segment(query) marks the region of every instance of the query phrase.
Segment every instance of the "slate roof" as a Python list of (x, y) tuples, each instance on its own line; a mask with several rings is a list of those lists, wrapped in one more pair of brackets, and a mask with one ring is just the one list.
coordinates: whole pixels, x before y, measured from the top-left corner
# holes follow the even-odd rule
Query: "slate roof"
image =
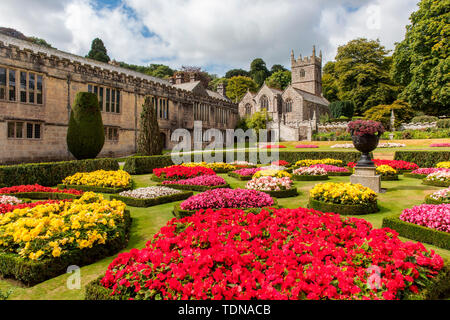
[(329, 104), (328, 100), (325, 98), (321, 96), (315, 95), (311, 93), (305, 91), (292, 87), (297, 93), (298, 93), (306, 100), (314, 103), (317, 104), (328, 106)]

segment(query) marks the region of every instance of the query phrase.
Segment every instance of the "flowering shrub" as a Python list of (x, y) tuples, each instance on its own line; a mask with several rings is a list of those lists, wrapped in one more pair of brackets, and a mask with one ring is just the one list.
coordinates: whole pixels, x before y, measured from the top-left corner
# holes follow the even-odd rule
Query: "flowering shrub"
[(266, 145), (261, 148), (264, 148), (270, 149), (275, 148), (286, 148), (286, 146), (282, 145)]
[(298, 145), (294, 147), (296, 148), (319, 148), (319, 146), (315, 145), (309, 145), (306, 144), (302, 145)]
[[(419, 168), (417, 164), (414, 163), (401, 160), (394, 160), (376, 159), (372, 159), (372, 160), (375, 164), (375, 166), (387, 165), (397, 170), (414, 170)], [(356, 162), (349, 162), (346, 166), (353, 168), (356, 166)]]
[(260, 168), (243, 168), (245, 169), (241, 169), (233, 171), (233, 173), (243, 176), (252, 176), (257, 172), (261, 170)]
[(317, 167), (301, 167), (297, 169), (296, 168), (293, 172), (293, 175), (304, 175), (311, 176), (309, 175), (316, 176), (322, 176), (327, 175), (327, 171), (325, 169)]
[(435, 144), (430, 144), (430, 147), (450, 147), (450, 143), (433, 143)]
[[(257, 215), (240, 210), (224, 209), (198, 214), (181, 219), (173, 219), (140, 250), (136, 249), (118, 255), (109, 266), (101, 282), (103, 286), (112, 290), (113, 297), (120, 294), (134, 299), (231, 300), (340, 299), (401, 299), (405, 293), (415, 293), (427, 286), (443, 267), (444, 260), (432, 250), (428, 251), (421, 243), (402, 242), (395, 231), (388, 229), (373, 229), (369, 222), (362, 219), (344, 218), (334, 213), (324, 213), (308, 209), (290, 209), (263, 210)], [(373, 274), (367, 271), (369, 266), (376, 266), (379, 273), (379, 290), (374, 290)]]
[(293, 183), (291, 179), (287, 177), (278, 178), (270, 176), (266, 176), (258, 178), (253, 178), (252, 180), (248, 181), (246, 185), (246, 189), (250, 189), (264, 191), (274, 191), (289, 190), (293, 187)]
[(215, 186), (224, 185), (228, 183), (221, 177), (216, 175), (203, 175), (205, 176), (200, 176), (188, 179), (176, 180), (171, 180), (163, 181), (162, 184), (167, 185), (173, 184), (184, 185), (189, 185), (210, 186)]
[(150, 199), (174, 194), (181, 193), (181, 191), (166, 187), (158, 186), (154, 186), (150, 187), (146, 187), (140, 188), (133, 190), (124, 191), (118, 194), (121, 196), (135, 198), (138, 199)]
[(381, 175), (382, 176), (393, 176), (397, 175), (397, 171), (390, 166), (386, 165), (381, 165), (376, 167), (376, 173)]
[(215, 175), (216, 173), (212, 169), (200, 166), (188, 167), (181, 165), (168, 166), (170, 167), (160, 168), (154, 169), (153, 172), (156, 176), (168, 180), (176, 180), (192, 178), (197, 176), (206, 175)]
[(450, 188), (445, 188), (447, 189), (442, 189), (431, 194), (430, 197), (431, 198), (442, 203), (450, 203)]
[(287, 161), (283, 160), (279, 160), (277, 161), (273, 161), (271, 164), (271, 166), (278, 166), (289, 167), (290, 165), (291, 164)]
[(348, 129), (346, 130), (352, 134), (357, 136), (361, 136), (366, 134), (373, 135), (378, 134), (378, 136), (382, 136), (380, 135), (383, 134), (385, 130), (382, 124), (379, 122), (371, 120), (355, 120), (357, 121), (352, 121), (348, 123)]
[(72, 189), (62, 189), (62, 190), (54, 188), (46, 187), (36, 184), (32, 185), (24, 185), (9, 187), (0, 188), (0, 194), (5, 194), (26, 193), (35, 192), (56, 193), (65, 193), (70, 194), (79, 195), (83, 194), (83, 191), (76, 190)]
[(130, 174), (122, 170), (112, 171), (98, 170), (98, 171), (79, 173), (67, 177), (63, 180), (63, 184), (70, 185), (80, 185), (102, 187), (119, 188), (123, 187), (127, 187), (131, 185), (131, 178)]
[[(3, 214), (8, 212), (12, 212), (17, 209), (32, 208), (36, 207), (37, 206), (46, 204), (59, 203), (59, 201), (57, 200), (46, 200), (44, 201), (40, 201), (29, 203), (6, 204), (0, 204), (0, 214)], [(71, 201), (65, 199), (61, 201)]]
[(180, 207), (184, 210), (214, 209), (227, 208), (257, 208), (269, 206), (272, 206), (274, 203), (273, 199), (266, 193), (254, 190), (221, 188), (222, 189), (217, 189), (209, 190), (199, 194), (192, 196), (181, 203)]
[(377, 196), (375, 192), (369, 188), (365, 187), (360, 184), (344, 183), (335, 183), (330, 182), (317, 184), (310, 191), (310, 197), (315, 200), (331, 203), (348, 205), (363, 204), (373, 203), (377, 201)]
[(22, 203), (22, 200), (19, 199), (13, 196), (1, 195), (0, 196), (0, 205), (14, 205)]
[(450, 161), (443, 161), (445, 162), (440, 162), (436, 164), (436, 168), (445, 168), (450, 169)]
[(400, 214), (400, 219), (407, 222), (423, 226), (437, 230), (445, 232), (450, 232), (450, 204), (440, 204), (436, 205), (430, 204), (422, 204), (414, 207), (410, 209), (405, 209), (401, 215)]
[(327, 173), (331, 172), (338, 173), (346, 173), (350, 171), (347, 168), (324, 164), (314, 164), (316, 165), (312, 165), (311, 168), (319, 168), (324, 169)]
[(117, 200), (105, 201), (101, 195), (90, 192), (86, 192), (81, 198), (72, 202), (68, 201), (56, 201), (49, 203), (21, 209), (15, 209), (0, 216), (0, 252), (13, 252), (25, 259), (36, 260), (61, 256), (72, 250), (90, 248), (97, 244), (104, 244), (107, 239), (116, 237), (117, 225), (122, 222), (125, 208), (125, 204)]
[(326, 159), (308, 159), (300, 160), (295, 163), (296, 166), (303, 167), (308, 167), (317, 164), (324, 164), (331, 165), (342, 166), (344, 161), (340, 160), (328, 158), (324, 158)]
[(424, 180), (424, 181), (431, 182), (435, 182), (450, 183), (450, 171), (438, 171), (428, 175)]
[(288, 172), (281, 170), (272, 169), (269, 169), (265, 170), (261, 170), (256, 172), (253, 176), (253, 178), (259, 178), (265, 176), (270, 176), (279, 178), (283, 177), (287, 177), (291, 178), (291, 176)]
[(428, 175), (435, 172), (442, 171), (450, 171), (450, 169), (442, 168), (421, 168), (414, 170), (410, 173), (413, 174)]

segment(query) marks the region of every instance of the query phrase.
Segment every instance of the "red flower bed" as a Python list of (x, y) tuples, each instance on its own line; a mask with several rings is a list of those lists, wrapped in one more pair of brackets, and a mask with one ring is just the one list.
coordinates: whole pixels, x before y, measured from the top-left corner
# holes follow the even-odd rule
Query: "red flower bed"
[(277, 148), (286, 148), (286, 146), (282, 145), (267, 145), (262, 147), (263, 148), (268, 148), (266, 149)]
[(289, 167), (290, 165), (291, 164), (287, 161), (283, 160), (279, 160), (277, 161), (273, 161), (271, 164), (271, 165), (276, 166), (282, 166)]
[[(387, 165), (397, 170), (414, 170), (419, 168), (419, 166), (418, 165), (414, 163), (401, 160), (391, 160), (377, 159), (373, 159), (374, 162), (376, 166)], [(349, 162), (346, 166), (353, 168), (356, 166), (356, 162)]]
[[(443, 259), (432, 251), (428, 251), (421, 243), (400, 242), (397, 232), (389, 229), (374, 229), (363, 219), (345, 218), (333, 213), (323, 213), (309, 209), (299, 208), (295, 209), (276, 209), (255, 214), (233, 209), (209, 210), (181, 219), (173, 219), (141, 250), (133, 249), (129, 252), (120, 254), (109, 266), (101, 282), (103, 286), (112, 289), (113, 294), (129, 295), (133, 299), (363, 299), (400, 299), (405, 292), (416, 292), (429, 282), (443, 267)], [(378, 279), (373, 271), (379, 272)]]
[(212, 169), (204, 167), (198, 166), (194, 167), (190, 167), (178, 165), (167, 167), (154, 169), (153, 172), (157, 177), (164, 178), (168, 180), (173, 180), (186, 179), (195, 177), (203, 175), (217, 175)]
[(62, 190), (54, 188), (48, 187), (46, 187), (36, 184), (32, 185), (24, 185), (9, 187), (0, 188), (0, 194), (13, 194), (17, 193), (34, 192), (58, 193), (65, 193), (70, 194), (79, 195), (83, 194), (83, 191), (76, 190), (72, 189), (62, 189)]
[(69, 200), (63, 199), (65, 200), (49, 200), (41, 201), (30, 203), (25, 203), (13, 205), (5, 204), (0, 204), (0, 214), (4, 214), (5, 213), (14, 211), (15, 209), (32, 208), (36, 206), (45, 204), (58, 203), (61, 201), (71, 201)]

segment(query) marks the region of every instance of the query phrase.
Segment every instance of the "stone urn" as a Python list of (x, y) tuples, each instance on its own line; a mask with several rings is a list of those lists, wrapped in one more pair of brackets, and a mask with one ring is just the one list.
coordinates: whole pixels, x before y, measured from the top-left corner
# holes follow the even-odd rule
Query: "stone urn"
[(370, 134), (356, 135), (351, 131), (352, 142), (356, 149), (362, 153), (361, 159), (357, 162), (357, 166), (362, 167), (375, 167), (375, 165), (371, 158), (370, 153), (375, 150), (379, 143), (380, 135), (378, 134)]

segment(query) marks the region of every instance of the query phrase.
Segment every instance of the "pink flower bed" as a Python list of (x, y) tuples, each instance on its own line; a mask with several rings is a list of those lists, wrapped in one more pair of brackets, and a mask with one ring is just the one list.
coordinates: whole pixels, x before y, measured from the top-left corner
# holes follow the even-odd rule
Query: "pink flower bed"
[(410, 173), (413, 174), (428, 175), (432, 173), (434, 173), (440, 171), (450, 171), (450, 169), (444, 168), (420, 168), (415, 170), (414, 170)]
[(427, 204), (423, 204), (421, 205), (415, 206), (409, 209), (405, 209), (400, 216), (400, 220), (407, 222), (445, 232), (450, 232), (450, 204), (441, 204), (437, 205)]
[(213, 186), (224, 185), (228, 183), (221, 177), (216, 175), (206, 175), (204, 176), (200, 176), (188, 179), (177, 180), (165, 181), (162, 182), (163, 185), (175, 184), (184, 185), (190, 185), (209, 186)]
[(321, 168), (328, 172), (349, 172), (349, 170), (347, 168), (339, 167), (331, 165), (321, 164), (316, 164), (309, 167), (317, 168)]
[(450, 143), (436, 143), (434, 144), (430, 144), (430, 147), (450, 147)]
[(290, 164), (288, 161), (283, 160), (279, 160), (277, 161), (273, 161), (271, 164), (271, 165), (276, 166), (283, 166), (287, 167), (291, 165)]
[(282, 145), (265, 145), (267, 146), (263, 146), (263, 148), (271, 149), (272, 148), (286, 148), (286, 146)]
[(295, 148), (319, 148), (319, 146), (315, 145), (299, 145), (295, 146)]
[(243, 176), (253, 176), (256, 172), (261, 170), (261, 168), (243, 168), (245, 169), (241, 169), (233, 171), (233, 173)]
[(214, 189), (192, 196), (181, 203), (180, 207), (184, 210), (214, 209), (227, 208), (256, 208), (270, 206), (274, 205), (274, 200), (267, 194), (261, 191), (245, 189), (235, 189), (224, 188), (220, 189)]

